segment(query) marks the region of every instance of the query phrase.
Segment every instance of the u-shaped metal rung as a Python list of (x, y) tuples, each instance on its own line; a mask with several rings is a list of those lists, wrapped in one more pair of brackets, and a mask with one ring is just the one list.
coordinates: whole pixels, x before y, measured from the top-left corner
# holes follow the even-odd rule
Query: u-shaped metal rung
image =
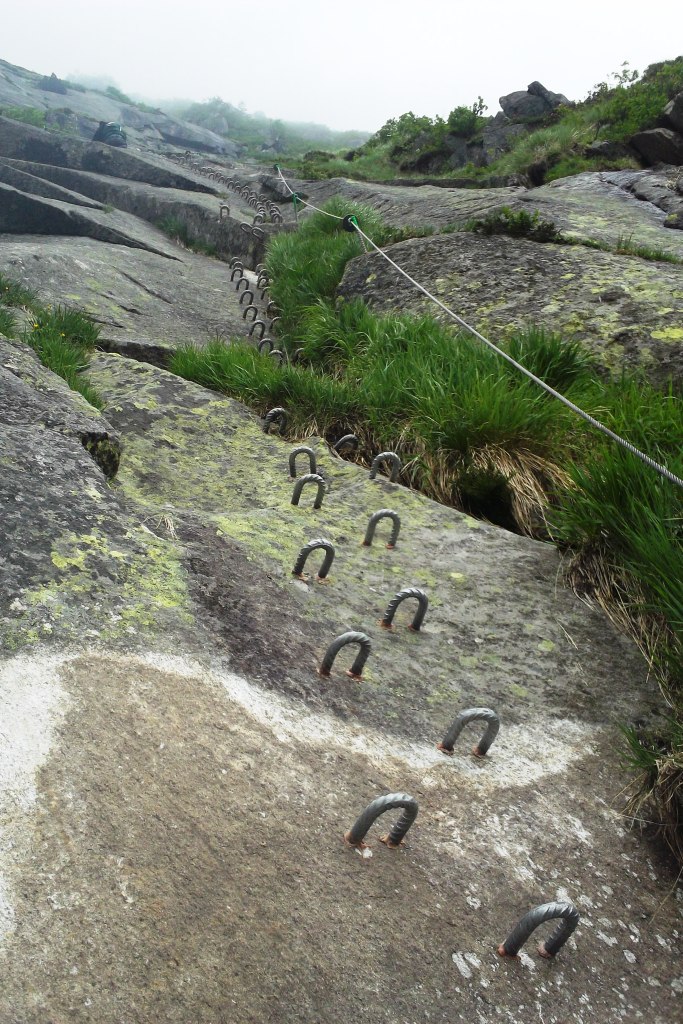
[(309, 483), (317, 483), (317, 492), (313, 507), (317, 510), (321, 508), (325, 491), (325, 481), (321, 476), (315, 473), (309, 473), (298, 478), (295, 484), (291, 501), (291, 505), (298, 505), (303, 488)]
[(249, 336), (253, 336), (254, 331), (258, 326), (260, 329), (260, 340), (264, 340), (263, 339), (265, 332), (265, 324), (262, 320), (254, 319), (250, 328), (249, 332)]
[(472, 753), (476, 756), (481, 757), (485, 756), (496, 737), (500, 727), (500, 719), (496, 712), (488, 708), (472, 708), (459, 713), (452, 723), (441, 742), (437, 745), (438, 749), (447, 754), (452, 755), (454, 751), (454, 743), (466, 725), (474, 721), (484, 721), (488, 724), (481, 739), (472, 749)]
[(263, 429), (266, 434), (269, 434), (271, 425), (275, 422), (279, 422), (280, 434), (283, 434), (287, 421), (287, 414), (283, 407), (277, 407), (270, 410), (265, 416)]
[(226, 204), (220, 204), (219, 220), (223, 220), (225, 216), (229, 217), (230, 213), (230, 207)]
[(402, 467), (401, 461), (398, 455), (392, 452), (382, 452), (374, 458), (371, 466), (369, 478), (374, 480), (381, 464), (388, 461), (391, 465), (390, 483), (394, 483), (397, 479)]
[(316, 456), (314, 450), (307, 446), (298, 446), (289, 454), (289, 471), (291, 479), (296, 477), (296, 460), (297, 456), (304, 453), (308, 455), (309, 459), (309, 474), (315, 474), (317, 469)]
[(321, 566), (317, 574), (317, 579), (322, 580), (326, 578), (333, 563), (335, 555), (335, 549), (333, 545), (330, 541), (323, 538), (319, 538), (311, 541), (302, 548), (296, 561), (293, 569), (292, 574), (300, 578), (303, 577), (304, 568), (309, 555), (315, 550), (322, 549), (325, 551), (325, 556)]
[(257, 238), (264, 238), (266, 234), (264, 230), (257, 226), (253, 226), (251, 230), (252, 235)]
[(253, 224), (255, 225), (263, 223), (265, 219), (264, 215), (261, 213), (257, 213), (254, 218), (253, 220)]
[(235, 275), (238, 274), (240, 280), (244, 278), (243, 269), (241, 266), (236, 266), (232, 271), (230, 279), (232, 283), (235, 279)]
[(299, 363), (304, 353), (304, 347), (299, 347), (294, 350), (294, 352), (291, 358), (291, 364), (295, 365)]
[(238, 268), (243, 269), (243, 261), (238, 257), (233, 257), (229, 262), (230, 268)]
[(358, 450), (359, 443), (358, 438), (353, 434), (347, 434), (338, 440), (333, 447), (333, 451), (340, 452), (345, 448), (350, 448), (354, 451)]
[(319, 670), (319, 675), (325, 677), (329, 676), (335, 659), (339, 651), (344, 647), (350, 644), (358, 644), (360, 649), (351, 667), (346, 674), (355, 679), (361, 679), (363, 669), (371, 651), (372, 644), (370, 638), (363, 632), (349, 631), (336, 638), (328, 647)]
[(580, 914), (573, 904), (566, 902), (551, 902), (537, 907), (528, 912), (513, 929), (505, 940), (497, 949), (500, 956), (515, 957), (522, 946), (540, 924), (553, 919), (561, 919), (560, 925), (547, 940), (539, 945), (538, 952), (540, 956), (551, 959), (556, 955), (574, 931), (580, 920)]
[(262, 337), (257, 346), (258, 351), (262, 353), (266, 345), (270, 346), (269, 347), (269, 353), (274, 350), (274, 342), (270, 337)]
[(412, 797), (403, 793), (393, 793), (373, 800), (360, 815), (352, 827), (344, 836), (346, 843), (352, 846), (361, 848), (365, 846), (363, 840), (369, 829), (376, 819), (387, 811), (399, 807), (403, 809), (402, 815), (392, 828), (388, 835), (381, 837), (380, 841), (384, 843), (390, 848), (398, 848), (418, 814), (418, 802)]
[(273, 357), (278, 358), (281, 365), (285, 362), (286, 358), (285, 352), (281, 350), (277, 349), (272, 349), (268, 354), (269, 357)]
[(387, 607), (386, 611), (380, 623), (384, 628), (391, 629), (395, 612), (403, 601), (410, 598), (416, 598), (418, 602), (418, 607), (416, 611), (412, 622), (409, 627), (412, 631), (419, 631), (428, 608), (428, 598), (424, 591), (418, 588), (405, 588), (396, 594)]
[[(248, 319), (247, 318), (247, 314), (251, 311), (253, 311), (252, 321), (256, 322), (257, 311), (257, 307), (252, 304), (248, 304), (244, 310), (242, 315), (244, 320)], [(247, 294), (246, 292), (243, 294)]]
[(249, 304), (253, 304), (253, 292), (247, 288), (242, 293), (239, 300), (239, 304), (243, 306), (246, 296), (249, 296)]
[(249, 284), (248, 279), (243, 276), (238, 279), (236, 287), (236, 291), (239, 292), (242, 284), (245, 286), (245, 290), (249, 290), (248, 286)]
[(281, 311), (275, 302), (272, 299), (268, 304), (266, 308), (266, 316), (274, 316), (279, 315)]
[(270, 283), (270, 279), (268, 274), (263, 271), (259, 273), (257, 280), (256, 285), (259, 288), (266, 286)]
[(396, 546), (400, 530), (401, 524), (400, 516), (395, 511), (387, 509), (381, 509), (376, 512), (370, 517), (363, 542), (363, 546), (370, 546), (373, 540), (377, 524), (384, 518), (391, 518), (393, 525), (387, 548), (392, 549)]

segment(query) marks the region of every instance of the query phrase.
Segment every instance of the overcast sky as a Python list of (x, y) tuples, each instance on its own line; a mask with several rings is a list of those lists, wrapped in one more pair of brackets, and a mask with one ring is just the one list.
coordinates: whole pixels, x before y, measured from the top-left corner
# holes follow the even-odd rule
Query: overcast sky
[(683, 49), (683, 3), (679, 0), (660, 0), (651, 7), (628, 4), (628, 0), (578, 0), (562, 3), (498, 0), (338, 0), (334, 4), (320, 0), (220, 0), (110, 0), (106, 4), (98, 0), (3, 0), (0, 18), (0, 58), (29, 69), (58, 76), (107, 75), (126, 93), (156, 101), (175, 98), (203, 100), (216, 96), (275, 118), (324, 123), (334, 128), (376, 130), (387, 120), (404, 112), (446, 116), (455, 105), (470, 104), (481, 94), (492, 115), (498, 110), (498, 97), (539, 79), (547, 88), (578, 100), (625, 61), (641, 71), (650, 63), (674, 57)]

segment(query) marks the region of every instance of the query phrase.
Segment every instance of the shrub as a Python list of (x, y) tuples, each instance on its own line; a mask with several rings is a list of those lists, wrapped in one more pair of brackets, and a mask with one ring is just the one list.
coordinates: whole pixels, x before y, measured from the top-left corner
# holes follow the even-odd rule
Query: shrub
[(542, 219), (538, 210), (530, 212), (524, 209), (512, 210), (509, 206), (505, 206), (488, 214), (483, 218), (468, 222), (465, 229), (486, 235), (503, 234), (513, 237), (523, 237), (539, 242), (562, 242), (563, 238), (561, 233), (552, 221)]
[(49, 76), (44, 76), (41, 80), (38, 87), (43, 90), (65, 95), (68, 91), (66, 83), (61, 80), (53, 73)]
[(36, 108), (16, 106), (0, 106), (0, 115), (15, 120), (40, 128), (45, 128), (45, 112)]

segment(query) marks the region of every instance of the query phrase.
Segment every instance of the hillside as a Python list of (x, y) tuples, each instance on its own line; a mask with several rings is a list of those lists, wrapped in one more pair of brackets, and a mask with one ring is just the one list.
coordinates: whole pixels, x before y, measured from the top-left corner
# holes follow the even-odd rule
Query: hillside
[(584, 101), (574, 101), (534, 80), (527, 88), (500, 97), (500, 110), (489, 117), (480, 98), (470, 107), (456, 106), (446, 119), (405, 113), (386, 122), (366, 143), (350, 152), (309, 154), (300, 168), (304, 177), (324, 178), (338, 175), (367, 180), (437, 176), (449, 178), (449, 184), (467, 187), (517, 184), (533, 187), (584, 171), (636, 169), (662, 163), (678, 165), (683, 158), (683, 114), (680, 103), (671, 102), (683, 89), (683, 56), (649, 66), (642, 75), (626, 66), (596, 85)]
[[(93, 105), (78, 133), (54, 132), (0, 114), (0, 969), (0, 1023), (243, 1024), (367, 1020), (606, 1024), (675, 1021), (682, 989), (676, 816), (681, 787), (673, 712), (680, 706), (680, 493), (499, 363), (400, 275), (400, 266), (450, 308), (680, 476), (683, 315), (682, 167), (580, 173), (539, 187), (412, 187), (280, 174), (184, 137), (186, 126), (133, 129), (126, 149), (89, 141), (86, 119), (111, 116)], [(667, 846), (634, 825), (664, 811), (625, 803), (638, 779), (625, 766), (623, 725), (635, 741), (658, 738), (646, 779), (668, 782)], [(498, 949), (526, 911), (548, 903), (580, 924), (554, 960), (535, 956), (558, 922), (543, 924), (516, 959)], [(398, 849), (379, 841), (402, 813), (388, 810), (355, 849), (344, 838), (369, 802), (392, 793), (419, 812)], [(501, 727), (485, 757), (473, 755), (485, 725), (469, 724), (450, 757), (437, 747), (458, 714), (470, 707), (495, 711)], [(296, 557), (317, 537), (335, 548), (330, 574), (320, 581), (320, 550), (294, 575)], [(417, 597), (412, 589), (388, 629), (388, 603), (405, 588), (418, 588), (429, 602), (423, 625), (411, 630)], [(389, 448), (401, 457), (398, 480), (368, 472), (375, 456)], [(333, 639), (354, 632), (327, 676), (318, 670)], [(28, 72), (11, 80), (28, 102), (42, 92)], [(350, 215), (391, 260), (382, 255), (339, 218)], [(392, 512), (366, 544), (369, 518), (381, 509)], [(321, 478), (292, 493), (313, 459)], [(352, 659), (370, 646), (366, 665), (350, 674)]]

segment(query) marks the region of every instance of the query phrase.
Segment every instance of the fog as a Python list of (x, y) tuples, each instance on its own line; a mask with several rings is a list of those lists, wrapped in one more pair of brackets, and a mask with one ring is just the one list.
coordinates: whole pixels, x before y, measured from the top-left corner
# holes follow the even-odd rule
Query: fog
[(383, 122), (404, 112), (446, 116), (455, 105), (472, 104), (481, 94), (491, 115), (497, 111), (499, 95), (524, 88), (534, 79), (572, 99), (583, 99), (593, 85), (619, 70), (624, 60), (642, 72), (647, 64), (675, 57), (683, 36), (683, 6), (676, 0), (659, 0), (649, 23), (643, 7), (632, 18), (624, 2), (575, 0), (571, 5), (491, 0), (486, 4), (433, 1), (418, 3), (401, 0), (347, 0), (342, 4), (296, 0), (286, 3), (263, 0), (253, 4), (208, 0), (186, 3), (122, 0), (104, 5), (96, 0), (35, 0), (16, 4), (6, 0), (0, 24), (0, 58), (28, 69), (65, 78), (105, 77), (131, 96), (156, 103), (178, 98), (202, 101), (218, 95), (230, 103), (290, 121), (315, 121), (337, 129), (376, 130)]

